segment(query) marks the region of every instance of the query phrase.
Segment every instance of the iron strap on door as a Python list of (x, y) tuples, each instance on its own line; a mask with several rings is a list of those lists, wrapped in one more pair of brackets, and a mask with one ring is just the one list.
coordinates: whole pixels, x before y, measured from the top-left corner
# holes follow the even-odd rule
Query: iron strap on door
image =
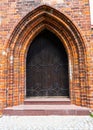
[[(30, 82), (31, 88), (27, 90), (30, 96), (59, 96), (66, 95), (68, 92), (68, 90), (65, 86), (64, 79), (61, 79), (61, 82), (59, 81), (57, 76), (59, 72), (60, 73), (61, 72), (61, 68), (64, 66), (60, 64), (58, 65), (59, 64), (55, 65), (51, 64), (52, 65), (33, 65), (28, 67), (28, 74), (30, 72), (30, 75), (29, 79), (27, 80), (31, 80), (31, 84)], [(50, 79), (52, 75), (56, 75), (56, 80), (52, 82), (54, 83), (52, 83), (48, 84), (50, 86), (41, 87), (43, 84), (41, 80), (43, 80), (45, 85), (46, 84), (47, 84), (48, 81), (50, 80), (52, 79)], [(35, 75), (39, 75), (37, 76), (41, 77), (37, 83), (34, 78), (36, 78), (36, 76)], [(48, 67), (49, 71), (50, 69), (50, 73), (48, 73), (46, 72)], [(29, 69), (29, 67), (32, 71), (31, 73), (29, 70)], [(45, 80), (44, 81), (44, 76), (45, 76)], [(43, 70), (44, 72), (42, 75)], [(34, 75), (31, 75), (32, 74), (34, 74)], [(66, 78), (65, 76), (64, 78)], [(43, 89), (40, 89), (41, 88)]]

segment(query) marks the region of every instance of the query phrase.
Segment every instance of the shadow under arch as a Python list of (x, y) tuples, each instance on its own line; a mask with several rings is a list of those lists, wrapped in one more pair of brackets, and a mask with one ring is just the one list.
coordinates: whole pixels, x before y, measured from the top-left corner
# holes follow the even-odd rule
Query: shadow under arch
[[(70, 92), (70, 96), (71, 102), (77, 105), (86, 106), (87, 95), (86, 84), (87, 75), (86, 74), (86, 59), (85, 55), (86, 51), (84, 44), (84, 41), (80, 33), (76, 27), (70, 19), (62, 13), (51, 7), (46, 5), (42, 5), (32, 11), (25, 16), (18, 24), (15, 28), (11, 36), (10, 37), (7, 48), (9, 48), (8, 57), (8, 58), (12, 61), (8, 62), (8, 68), (12, 68), (8, 70), (8, 72), (9, 76), (7, 78), (9, 83), (7, 87), (13, 88), (12, 89), (12, 93), (13, 97), (11, 100), (11, 105), (15, 105), (24, 103), (25, 93), (25, 88), (26, 82), (25, 84), (26, 74), (25, 75), (26, 68), (26, 59), (27, 51), (30, 45), (33, 40), (42, 30), (46, 29), (50, 31), (56, 35), (60, 40), (64, 46), (66, 50), (68, 56), (69, 66), (69, 80)], [(8, 96), (10, 91), (9, 89), (6, 96)], [(13, 82), (13, 84), (10, 83)]]

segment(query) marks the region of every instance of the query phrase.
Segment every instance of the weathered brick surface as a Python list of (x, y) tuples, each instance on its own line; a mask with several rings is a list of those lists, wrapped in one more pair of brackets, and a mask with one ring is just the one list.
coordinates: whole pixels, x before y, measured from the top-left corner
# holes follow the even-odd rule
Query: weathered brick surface
[(89, 4), (89, 0), (72, 0), (74, 1), (68, 0), (0, 0), (0, 101), (2, 100), (4, 107), (16, 105), (23, 103), (25, 95), (25, 77), (26, 79), (25, 72), (25, 62), (26, 54), (28, 47), (28, 45), (42, 29), (46, 27), (54, 32), (63, 42), (66, 49), (68, 53), (69, 63), (69, 69), (70, 73), (69, 77), (70, 83), (70, 96), (72, 103), (79, 105), (88, 107), (93, 108), (93, 30), (91, 29), (90, 20)]

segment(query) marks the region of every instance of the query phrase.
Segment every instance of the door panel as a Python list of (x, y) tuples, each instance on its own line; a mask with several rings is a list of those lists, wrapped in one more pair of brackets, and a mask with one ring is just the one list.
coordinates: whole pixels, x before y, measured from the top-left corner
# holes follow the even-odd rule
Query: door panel
[(63, 46), (59, 39), (52, 33), (46, 30), (44, 30), (34, 39), (29, 48), (27, 56), (26, 71), (26, 88), (27, 86), (26, 92), (26, 96), (69, 96), (69, 86), (68, 69), (68, 60), (67, 55)]

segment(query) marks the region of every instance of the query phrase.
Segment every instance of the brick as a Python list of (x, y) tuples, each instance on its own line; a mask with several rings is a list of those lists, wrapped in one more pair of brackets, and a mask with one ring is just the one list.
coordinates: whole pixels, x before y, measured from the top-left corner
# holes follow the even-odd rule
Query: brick
[[(17, 105), (23, 103), (25, 96), (24, 92), (25, 88), (25, 81), (26, 77), (25, 73), (26, 69), (25, 62), (26, 52), (28, 48), (30, 43), (40, 31), (43, 27), (47, 27), (50, 31), (52, 30), (55, 35), (58, 36), (64, 45), (67, 51), (69, 62), (69, 69), (70, 73), (69, 77), (70, 83), (69, 81), (69, 86), (71, 98), (71, 102), (75, 104), (88, 107), (93, 108), (93, 102), (91, 99), (93, 96), (93, 40), (93, 31), (90, 25), (90, 11), (89, 7), (88, 0), (76, 0), (72, 1), (64, 0), (23, 0), (1, 0), (0, 3), (0, 90), (3, 89), (0, 99), (3, 99), (3, 107), (7, 106)], [(5, 92), (9, 87), (7, 95)], [(11, 98), (8, 101), (7, 97)], [(14, 57), (11, 59), (11, 55)], [(47, 12), (44, 14), (42, 13)]]

